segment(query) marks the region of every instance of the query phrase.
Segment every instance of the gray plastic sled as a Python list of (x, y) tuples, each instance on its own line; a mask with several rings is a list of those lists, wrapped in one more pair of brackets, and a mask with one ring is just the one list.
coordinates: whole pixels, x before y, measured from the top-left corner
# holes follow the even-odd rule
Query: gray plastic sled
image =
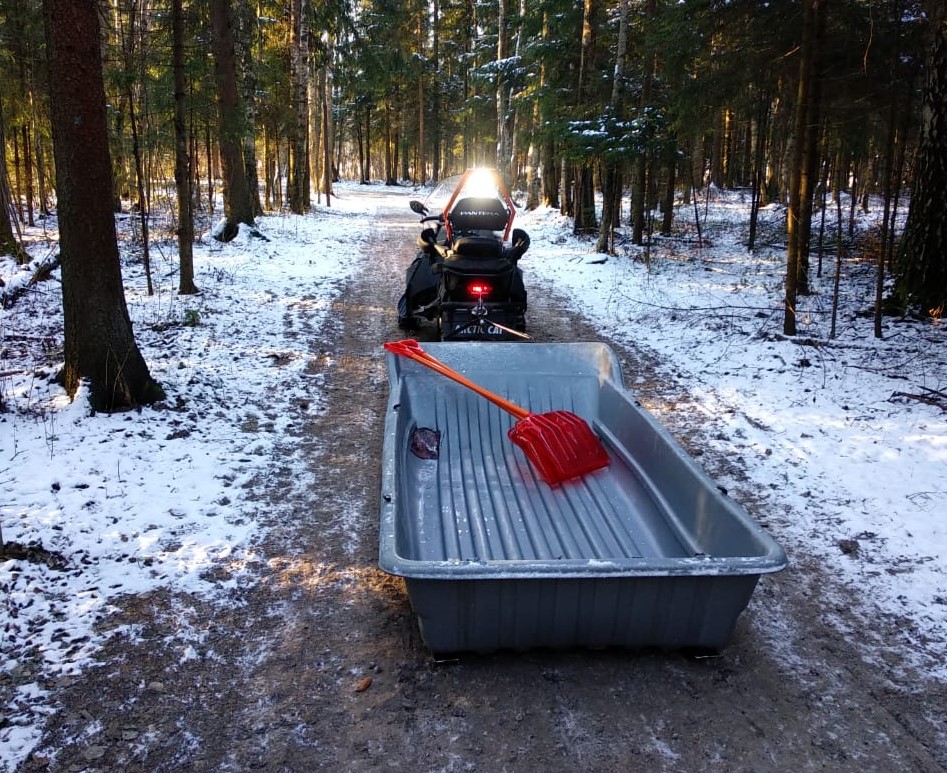
[(565, 408), (588, 420), (612, 458), (609, 467), (552, 488), (539, 479), (520, 450), (506, 437), (513, 418), (477, 395), (414, 362), (386, 354), (390, 388), (384, 438), (379, 565), (386, 572), (403, 577), (426, 645), (436, 654), (544, 647), (645, 647), (718, 649), (727, 642), (761, 575), (785, 568), (786, 554), (741, 507), (724, 495), (683, 449), (625, 390), (613, 351), (603, 344), (526, 344), (490, 342), (425, 344), (425, 350), (475, 381), (536, 413)]

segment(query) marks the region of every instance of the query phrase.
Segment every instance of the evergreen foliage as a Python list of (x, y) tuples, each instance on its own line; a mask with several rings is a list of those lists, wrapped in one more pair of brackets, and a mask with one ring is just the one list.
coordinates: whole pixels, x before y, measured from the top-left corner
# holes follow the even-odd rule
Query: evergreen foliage
[[(306, 47), (295, 51), (288, 2), (231, 0), (230, 7), (244, 115), (234, 130), (242, 135), (250, 188), (260, 190), (256, 209), (307, 208), (309, 187), (328, 201), (335, 175), (391, 184), (431, 182), (475, 165), (503, 165), (510, 186), (534, 185), (532, 197), (587, 221), (587, 185), (605, 192), (617, 219), (603, 218), (603, 228), (615, 229), (632, 218), (637, 240), (651, 238), (650, 215), (661, 205), (666, 212), (661, 232), (672, 232), (673, 200), (712, 185), (752, 189), (757, 205), (789, 203), (797, 138), (796, 103), (803, 28), (802, 6), (792, 0), (652, 0), (624, 5), (619, 1), (409, 0), (299, 0)], [(920, 148), (924, 85), (941, 2), (822, 0), (824, 23), (815, 78), (819, 124), (809, 133), (813, 204), (822, 191), (850, 197), (849, 224), (865, 195), (947, 197), (936, 185), (912, 186), (915, 151)], [(174, 202), (174, 91), (171, 62), (171, 0), (117, 0), (101, 7), (116, 207), (144, 209), (157, 196)], [(41, 10), (30, 0), (0, 0), (0, 69), (3, 151), (13, 222), (28, 223), (55, 201)], [(210, 24), (212, 0), (184, 0), (187, 146), (195, 213), (213, 214), (220, 191), (220, 136)], [(922, 286), (934, 272), (917, 269), (903, 248), (898, 264), (907, 299), (932, 299)], [(300, 89), (292, 90), (293, 61), (301, 61), (309, 108), (300, 110)], [(136, 172), (136, 133), (142, 173)], [(914, 204), (917, 213), (937, 210)]]

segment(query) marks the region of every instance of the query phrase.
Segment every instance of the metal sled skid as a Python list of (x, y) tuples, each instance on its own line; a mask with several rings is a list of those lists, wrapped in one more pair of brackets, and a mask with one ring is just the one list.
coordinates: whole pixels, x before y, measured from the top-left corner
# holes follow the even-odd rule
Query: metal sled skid
[(741, 507), (724, 495), (684, 450), (625, 390), (615, 354), (603, 344), (462, 343), (426, 344), (428, 352), (475, 381), (536, 413), (563, 408), (585, 418), (602, 440), (612, 460), (607, 468), (552, 487), (540, 480), (523, 455), (506, 437), (513, 418), (468, 390), (403, 357), (386, 354), (390, 389), (384, 436), (379, 562), (383, 571), (403, 577), (425, 642), (435, 655), (544, 647), (643, 647), (719, 649), (727, 642), (761, 575), (785, 568), (785, 552)]

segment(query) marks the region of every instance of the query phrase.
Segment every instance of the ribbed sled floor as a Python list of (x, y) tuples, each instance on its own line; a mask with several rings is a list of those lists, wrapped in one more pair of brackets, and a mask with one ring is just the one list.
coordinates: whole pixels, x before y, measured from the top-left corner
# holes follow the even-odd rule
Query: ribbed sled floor
[[(525, 456), (506, 436), (514, 419), (478, 396), (450, 385), (426, 395), (417, 427), (441, 432), (437, 459), (421, 459), (410, 451), (412, 428), (404, 440), (399, 491), (403, 517), (399, 530), (397, 552), (408, 560), (440, 562), (475, 562), (557, 560), (613, 560), (694, 555), (694, 549), (668, 521), (657, 498), (643, 480), (610, 449), (611, 467), (553, 488), (538, 479)], [(555, 407), (582, 413), (581, 407), (570, 403), (570, 390), (552, 382), (511, 398), (533, 412), (544, 412)]]

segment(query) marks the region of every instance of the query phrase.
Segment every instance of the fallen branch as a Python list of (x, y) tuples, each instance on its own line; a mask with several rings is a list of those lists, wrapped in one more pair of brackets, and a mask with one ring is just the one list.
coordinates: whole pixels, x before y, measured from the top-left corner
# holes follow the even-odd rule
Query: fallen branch
[(3, 289), (0, 293), (0, 307), (6, 309), (11, 308), (18, 299), (28, 293), (30, 289), (39, 283), (49, 279), (54, 271), (60, 266), (60, 253), (44, 260), (34, 271), (28, 280)]
[(893, 403), (896, 398), (900, 398), (913, 400), (937, 407), (946, 412), (947, 412), (947, 394), (937, 390), (922, 388), (925, 394), (917, 394), (898, 391), (892, 393), (888, 401)]

